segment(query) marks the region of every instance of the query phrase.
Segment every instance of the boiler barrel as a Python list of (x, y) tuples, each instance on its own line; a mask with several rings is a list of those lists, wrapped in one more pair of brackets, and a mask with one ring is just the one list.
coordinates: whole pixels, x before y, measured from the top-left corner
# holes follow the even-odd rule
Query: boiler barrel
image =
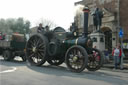
[(63, 43), (66, 47), (70, 47), (74, 45), (79, 45), (85, 47), (86, 47), (87, 38), (85, 38), (79, 37), (79, 38), (67, 40), (63, 41)]

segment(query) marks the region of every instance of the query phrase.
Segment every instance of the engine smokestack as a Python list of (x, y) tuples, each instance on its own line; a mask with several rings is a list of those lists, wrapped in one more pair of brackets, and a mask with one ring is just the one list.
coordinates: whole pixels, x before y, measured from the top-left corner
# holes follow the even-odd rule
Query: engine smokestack
[(89, 12), (89, 8), (88, 7), (84, 7), (83, 11), (84, 13), (84, 28), (83, 26), (84, 30), (84, 36), (87, 37), (88, 33), (88, 22)]

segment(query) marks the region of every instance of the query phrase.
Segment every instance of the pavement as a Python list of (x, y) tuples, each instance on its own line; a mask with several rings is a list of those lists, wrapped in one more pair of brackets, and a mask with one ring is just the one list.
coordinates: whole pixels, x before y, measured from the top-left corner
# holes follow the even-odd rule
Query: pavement
[(114, 69), (114, 65), (113, 60), (109, 60), (111, 61), (109, 63), (105, 63), (101, 69), (106, 70), (112, 71), (115, 72), (119, 72), (128, 73), (128, 60), (124, 60), (123, 66), (123, 70), (120, 69), (120, 66), (118, 66), (118, 69)]

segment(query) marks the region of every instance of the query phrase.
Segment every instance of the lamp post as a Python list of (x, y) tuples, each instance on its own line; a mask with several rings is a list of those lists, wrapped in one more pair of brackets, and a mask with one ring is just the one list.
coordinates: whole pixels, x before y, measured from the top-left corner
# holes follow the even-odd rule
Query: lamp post
[(117, 15), (117, 19), (118, 21), (117, 22), (118, 26), (118, 30), (119, 32), (120, 24), (120, 0), (118, 0), (118, 2), (116, 3), (118, 3), (117, 7), (118, 7)]
[[(117, 17), (118, 22), (117, 20), (118, 28), (117, 26), (118, 30), (117, 28), (119, 35), (119, 37), (121, 41), (121, 49), (123, 54), (123, 33), (124, 35), (123, 30), (120, 25), (120, 0), (118, 0), (117, 4), (118, 2), (118, 6)], [(123, 57), (121, 53), (121, 64), (120, 68), (123, 69)]]

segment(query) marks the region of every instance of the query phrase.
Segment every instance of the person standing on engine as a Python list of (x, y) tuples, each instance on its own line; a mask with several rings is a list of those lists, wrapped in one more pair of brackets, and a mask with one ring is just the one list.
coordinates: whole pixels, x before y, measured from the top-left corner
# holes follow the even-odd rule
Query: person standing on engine
[(44, 28), (40, 22), (38, 29), (37, 27), (37, 33), (39, 33), (45, 30), (44, 29)]

